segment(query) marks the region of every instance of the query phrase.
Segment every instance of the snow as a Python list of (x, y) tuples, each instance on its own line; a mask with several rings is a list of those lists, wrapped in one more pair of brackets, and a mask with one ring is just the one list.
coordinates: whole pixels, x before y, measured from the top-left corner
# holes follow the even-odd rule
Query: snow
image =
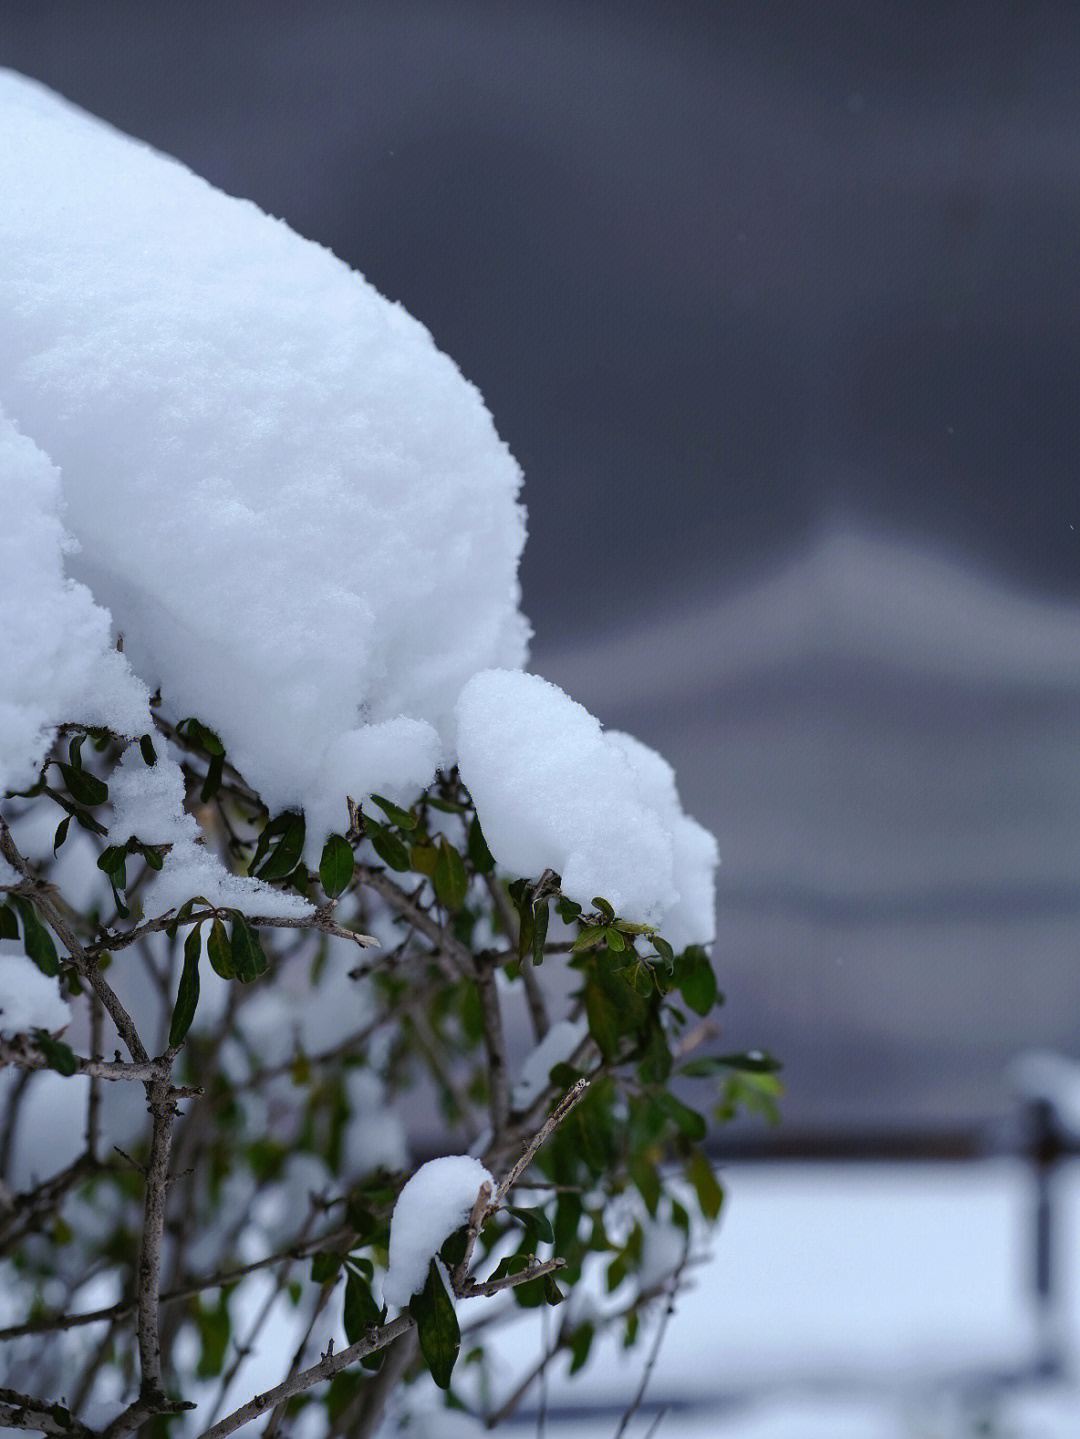
[[(452, 707), (463, 682), (477, 669), (524, 662), (528, 626), (518, 610), (517, 562), (525, 536), (518, 470), (476, 392), (420, 325), (323, 248), (15, 74), (0, 73), (0, 244), (5, 258), (0, 280), (0, 403), (60, 474), (68, 526), (82, 546), (71, 565), (111, 614), (133, 667), (178, 719), (194, 713), (219, 733), (231, 757), (272, 810), (309, 804), (319, 824), (340, 826), (344, 796), (424, 784), (448, 746)], [(23, 775), (38, 726), (56, 719), (55, 708), (27, 720), (11, 746)], [(94, 646), (72, 632), (60, 658), (69, 673)], [(106, 633), (101, 610), (77, 615), (96, 635)]]
[(425, 1283), (430, 1262), (446, 1239), (466, 1223), (483, 1184), (495, 1185), (492, 1176), (479, 1160), (466, 1155), (440, 1157), (422, 1165), (401, 1190), (392, 1215), (389, 1242), (389, 1266), (383, 1282), (383, 1295), (386, 1302), (404, 1308)]
[(38, 1028), (54, 1032), (64, 1029), (71, 1020), (70, 1008), (60, 994), (57, 981), (44, 975), (23, 953), (16, 951), (13, 942), (0, 942), (0, 1034), (11, 1036)]
[(515, 1111), (524, 1112), (536, 1101), (548, 1086), (551, 1070), (555, 1065), (568, 1061), (578, 1047), (588, 1035), (587, 1020), (571, 1021), (563, 1019), (554, 1023), (543, 1038), (524, 1060), (519, 1077), (513, 1087), (511, 1097), (512, 1106)]
[(73, 545), (62, 524), (59, 474), (52, 463), (0, 408), (0, 697), (0, 790), (29, 787), (50, 743), (52, 728), (65, 721), (99, 722), (125, 734), (140, 734), (150, 727), (148, 697), (122, 657), (111, 646), (108, 613), (96, 604), (88, 589), (65, 578), (63, 557)]
[[(27, 783), (59, 722), (100, 722), (129, 737), (151, 731), (147, 692), (160, 689), (164, 713), (175, 721), (193, 715), (218, 732), (231, 759), (271, 811), (305, 810), (308, 863), (317, 863), (326, 833), (345, 828), (346, 796), (410, 800), (457, 757), (494, 855), (516, 875), (558, 870), (566, 893), (586, 905), (601, 894), (628, 920), (663, 923), (673, 945), (712, 939), (715, 841), (682, 811), (670, 766), (635, 739), (612, 733), (555, 687), (522, 672), (528, 639), (516, 571), (525, 533), (519, 471), (479, 397), (422, 326), (323, 248), (18, 75), (0, 70), (0, 332), (0, 463), (4, 496), (0, 591), (0, 785)], [(116, 776), (110, 837), (172, 846), (146, 897), (162, 913), (193, 896), (269, 917), (307, 913), (306, 904), (228, 873), (201, 844), (172, 759), (146, 770), (132, 754)]]
[(214, 907), (235, 909), (264, 917), (301, 917), (313, 913), (313, 906), (298, 895), (287, 894), (261, 881), (231, 874), (202, 842), (198, 822), (183, 809), (185, 782), (179, 765), (168, 756), (159, 756), (154, 766), (147, 766), (136, 746), (127, 749), (108, 780), (113, 814), (108, 830), (108, 843), (123, 846), (133, 835), (148, 845), (171, 845), (161, 870), (151, 879), (144, 902), (144, 913), (162, 914), (199, 895)]
[(670, 773), (658, 755), (625, 735), (603, 733), (599, 721), (556, 686), (536, 675), (493, 669), (473, 677), (463, 689), (457, 705), (457, 751), (461, 775), (474, 800), (487, 843), (496, 860), (515, 874), (536, 877), (549, 867), (561, 875), (563, 893), (588, 908), (594, 895), (607, 899), (620, 916), (633, 922), (657, 924), (665, 933), (669, 917), (679, 944), (710, 941), (713, 933), (712, 889), (717, 850), (711, 836), (683, 815)]

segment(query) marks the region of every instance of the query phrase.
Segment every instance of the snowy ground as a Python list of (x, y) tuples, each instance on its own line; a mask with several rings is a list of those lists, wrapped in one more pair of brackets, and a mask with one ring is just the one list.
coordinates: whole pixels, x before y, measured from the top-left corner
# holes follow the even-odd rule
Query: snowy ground
[[(950, 1439), (983, 1433), (1016, 1439), (1072, 1439), (1080, 1434), (1080, 1390), (1067, 1381), (1043, 1382), (1031, 1377), (1040, 1335), (1030, 1285), (1031, 1179), (1022, 1163), (1005, 1159), (957, 1165), (736, 1165), (727, 1172), (727, 1214), (711, 1260), (679, 1302), (668, 1328), (647, 1400), (626, 1433), (641, 1439), (664, 1408), (656, 1433), (662, 1439)], [(559, 1370), (548, 1384), (548, 1439), (583, 1439), (614, 1434), (621, 1410), (636, 1387), (642, 1359), (609, 1343), (570, 1388)], [(1066, 1372), (1077, 1373), (1080, 1302), (1074, 1235), (1080, 1233), (1080, 1164), (1062, 1174), (1060, 1215), (1061, 1332), (1065, 1335)], [(528, 1319), (501, 1349), (507, 1392), (537, 1349)], [(520, 1422), (536, 1427), (539, 1396), (534, 1389)]]

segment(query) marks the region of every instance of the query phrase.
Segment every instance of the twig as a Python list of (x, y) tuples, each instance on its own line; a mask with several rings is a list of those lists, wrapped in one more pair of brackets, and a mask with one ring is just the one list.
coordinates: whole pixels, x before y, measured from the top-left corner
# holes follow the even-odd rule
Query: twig
[(341, 1371), (368, 1354), (383, 1348), (412, 1328), (415, 1322), (410, 1314), (404, 1314), (342, 1350), (322, 1357), (318, 1363), (296, 1374), (292, 1378), (253, 1398), (201, 1434), (198, 1439), (221, 1439), (270, 1409)]
[(0, 1388), (0, 1427), (29, 1430), (37, 1433), (67, 1435), (75, 1439), (93, 1439), (93, 1431), (69, 1415), (63, 1406), (51, 1404), (6, 1388)]
[(563, 1121), (584, 1095), (589, 1086), (590, 1080), (582, 1075), (566, 1093), (538, 1132), (525, 1145), (521, 1155), (500, 1185), (496, 1195), (496, 1202), (501, 1203), (504, 1197), (528, 1167), (536, 1153), (556, 1127)]
[(143, 1228), (138, 1265), (137, 1321), (136, 1326), (141, 1378), (140, 1395), (145, 1401), (163, 1394), (159, 1328), (161, 1245), (164, 1231), (169, 1159), (176, 1106), (173, 1091), (167, 1078), (161, 1078), (147, 1084), (147, 1098), (153, 1117), (150, 1156), (147, 1173)]
[(683, 1249), (679, 1263), (667, 1282), (668, 1300), (660, 1320), (651, 1350), (634, 1397), (624, 1413), (613, 1439), (622, 1439), (631, 1419), (642, 1403), (656, 1363), (667, 1327), (674, 1312), (681, 1277), (689, 1256), (689, 1232), (684, 1235)]
[(489, 1103), (493, 1145), (497, 1146), (501, 1143), (509, 1120), (510, 1102), (505, 1038), (499, 1000), (494, 973), (488, 962), (481, 958), (476, 967), (475, 981), (483, 1019), (482, 1030), (487, 1060), (489, 1087)]
[(93, 990), (110, 1016), (133, 1059), (140, 1063), (149, 1063), (149, 1058), (130, 1016), (92, 958), (80, 943), (50, 898), (48, 886), (38, 879), (15, 845), (6, 822), (0, 816), (0, 853), (25, 878), (25, 892), (42, 914), (67, 949), (79, 975)]

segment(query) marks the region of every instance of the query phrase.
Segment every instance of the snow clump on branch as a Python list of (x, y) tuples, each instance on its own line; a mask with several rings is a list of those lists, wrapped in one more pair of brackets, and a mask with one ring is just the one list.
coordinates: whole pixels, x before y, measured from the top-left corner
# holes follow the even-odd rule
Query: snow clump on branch
[(447, 1238), (465, 1225), (485, 1183), (495, 1190), (493, 1177), (478, 1159), (466, 1155), (451, 1155), (432, 1160), (421, 1166), (402, 1188), (392, 1215), (389, 1239), (389, 1267), (383, 1283), (383, 1295), (386, 1302), (404, 1308), (423, 1287), (428, 1274), (429, 1264)]

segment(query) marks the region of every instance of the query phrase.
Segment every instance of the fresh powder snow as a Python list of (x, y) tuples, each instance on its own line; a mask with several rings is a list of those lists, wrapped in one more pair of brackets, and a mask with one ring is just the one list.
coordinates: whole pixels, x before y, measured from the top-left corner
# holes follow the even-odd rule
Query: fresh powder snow
[(392, 1212), (389, 1241), (389, 1267), (383, 1283), (383, 1295), (386, 1302), (404, 1308), (413, 1296), (422, 1289), (427, 1278), (430, 1262), (447, 1238), (466, 1223), (483, 1185), (488, 1183), (494, 1194), (495, 1184), (490, 1172), (476, 1159), (462, 1154), (434, 1159), (422, 1165), (403, 1187)]
[(713, 938), (713, 876), (717, 853), (713, 837), (682, 813), (669, 766), (649, 748), (618, 733), (604, 734), (598, 720), (552, 683), (522, 672), (492, 670), (475, 675), (463, 689), (457, 705), (457, 751), (461, 774), (475, 802), (485, 837), (495, 859), (515, 874), (537, 876), (549, 867), (561, 875), (563, 893), (588, 908), (594, 895), (605, 898), (623, 919), (657, 925), (674, 946)]
[(214, 853), (204, 846), (198, 822), (184, 810), (184, 776), (176, 760), (160, 755), (153, 766), (147, 767), (137, 747), (129, 747), (112, 773), (109, 783), (113, 812), (107, 835), (109, 844), (123, 846), (132, 836), (149, 845), (170, 845), (161, 870), (151, 878), (142, 905), (147, 917), (179, 907), (196, 895), (218, 908), (231, 908), (266, 918), (299, 918), (313, 913), (314, 907), (300, 896), (286, 893), (260, 881), (230, 873)]
[(0, 943), (0, 1035), (12, 1036), (39, 1028), (53, 1032), (64, 1029), (72, 1019), (70, 1009), (60, 994), (57, 980), (47, 977), (26, 956), (5, 941)]
[[(558, 871), (566, 893), (587, 907), (600, 894), (626, 919), (657, 924), (675, 947), (712, 940), (716, 841), (683, 813), (669, 765), (637, 740), (611, 732), (554, 686), (523, 672), (529, 628), (519, 609), (517, 566), (525, 534), (519, 471), (474, 389), (418, 323), (323, 248), (20, 76), (0, 70), (0, 333), (0, 786), (26, 786), (61, 721), (103, 724), (128, 737), (151, 730), (147, 693), (160, 688), (164, 714), (175, 721), (193, 714), (220, 734), (231, 759), (271, 810), (304, 809), (309, 863), (317, 862), (326, 833), (346, 828), (346, 795), (409, 801), (457, 759), (494, 857), (516, 876)], [(172, 845), (148, 898), (161, 912), (193, 896), (268, 916), (305, 912), (303, 903), (228, 874), (200, 842), (171, 756), (149, 770), (131, 753), (113, 780), (111, 839)]]
[(59, 468), (68, 527), (81, 545), (70, 566), (111, 614), (133, 667), (177, 719), (193, 713), (219, 733), (232, 760), (272, 809), (307, 806), (325, 828), (345, 828), (345, 793), (416, 791), (446, 754), (453, 706), (462, 683), (478, 668), (524, 663), (528, 628), (518, 609), (517, 565), (525, 534), (518, 469), (477, 393), (418, 323), (325, 249), (18, 75), (0, 71), (0, 332), (0, 402), (21, 431)]
[(112, 646), (109, 614), (97, 604), (87, 588), (66, 578), (63, 558), (73, 545), (62, 524), (59, 474), (51, 462), (0, 408), (0, 790), (28, 788), (59, 724), (70, 721), (105, 724), (124, 734), (141, 734), (151, 726), (147, 692)]

